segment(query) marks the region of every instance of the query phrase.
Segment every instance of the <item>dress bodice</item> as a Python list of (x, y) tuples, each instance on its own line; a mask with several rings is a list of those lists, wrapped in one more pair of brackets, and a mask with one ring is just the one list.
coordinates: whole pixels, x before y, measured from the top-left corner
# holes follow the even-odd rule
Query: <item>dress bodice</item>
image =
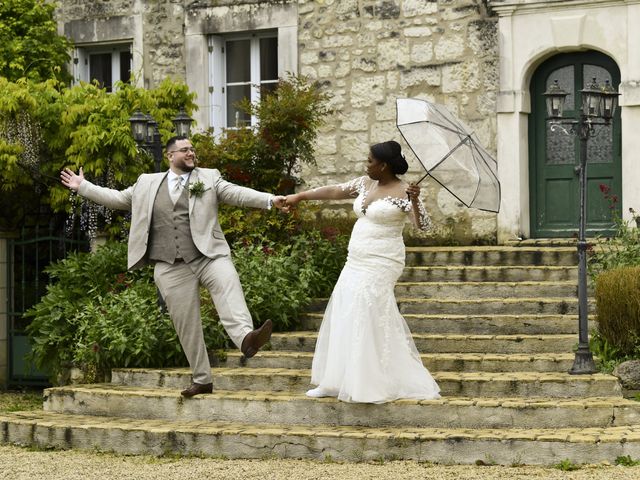
[[(341, 185), (341, 188), (355, 197), (353, 208), (358, 218), (357, 224), (363, 224), (359, 228), (365, 228), (374, 236), (401, 236), (403, 227), (407, 220), (412, 208), (411, 202), (406, 198), (401, 198), (388, 196), (372, 200), (368, 199), (371, 188), (371, 183), (367, 177), (363, 176)], [(425, 229), (430, 227), (430, 219), (422, 203), (419, 201), (420, 223)]]

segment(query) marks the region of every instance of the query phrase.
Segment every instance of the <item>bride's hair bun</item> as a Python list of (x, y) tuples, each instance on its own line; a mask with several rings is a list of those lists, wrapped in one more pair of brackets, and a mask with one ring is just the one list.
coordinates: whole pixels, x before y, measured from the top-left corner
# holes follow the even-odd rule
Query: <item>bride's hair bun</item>
[(375, 144), (370, 147), (370, 152), (374, 158), (387, 164), (391, 167), (392, 172), (397, 175), (401, 175), (407, 172), (408, 168), (408, 164), (402, 151), (401, 145), (397, 142), (393, 140), (376, 144)]

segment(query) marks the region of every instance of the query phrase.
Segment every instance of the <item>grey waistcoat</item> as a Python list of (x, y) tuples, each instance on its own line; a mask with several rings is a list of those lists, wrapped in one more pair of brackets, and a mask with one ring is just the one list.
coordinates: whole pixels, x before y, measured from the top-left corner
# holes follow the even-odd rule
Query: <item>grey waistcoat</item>
[(174, 263), (177, 258), (181, 258), (188, 263), (201, 255), (193, 241), (190, 228), (188, 190), (186, 185), (174, 206), (167, 185), (167, 178), (166, 176), (159, 188), (154, 204), (152, 216), (149, 249), (149, 260)]

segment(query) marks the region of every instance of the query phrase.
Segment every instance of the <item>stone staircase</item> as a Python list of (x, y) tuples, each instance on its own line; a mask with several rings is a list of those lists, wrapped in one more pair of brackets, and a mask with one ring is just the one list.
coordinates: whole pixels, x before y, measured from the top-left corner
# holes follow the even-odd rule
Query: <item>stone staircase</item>
[(363, 460), (404, 459), (448, 463), (551, 464), (567, 459), (575, 463), (613, 461), (622, 454), (640, 459), (640, 403), (623, 398), (616, 378), (604, 374), (573, 376), (566, 373), (573, 361), (572, 349), (577, 342), (576, 254), (572, 246), (536, 246), (408, 248), (407, 268), (396, 289), (398, 303), (409, 324), (424, 362), (442, 387), (442, 400), (403, 400), (381, 405), (343, 403), (330, 398), (313, 399), (303, 396), (309, 385), (311, 360), (324, 301), (319, 301), (303, 321), (304, 331), (273, 334), (271, 348), (244, 362), (234, 350), (214, 370), (214, 393), (184, 400), (178, 391), (191, 382), (187, 369), (114, 369), (111, 383), (50, 388), (44, 392), (44, 411), (0, 415), (0, 442), (46, 447), (91, 449), (129, 453), (200, 455), (235, 458), (289, 457), (357, 461)]

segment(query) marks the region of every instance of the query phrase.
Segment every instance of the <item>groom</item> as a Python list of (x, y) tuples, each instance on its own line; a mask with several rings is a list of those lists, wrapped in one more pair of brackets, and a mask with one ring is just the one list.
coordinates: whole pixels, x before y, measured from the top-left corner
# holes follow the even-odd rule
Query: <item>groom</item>
[(218, 203), (269, 209), (273, 206), (288, 212), (284, 196), (275, 196), (232, 184), (224, 180), (217, 169), (197, 168), (195, 151), (189, 139), (180, 135), (167, 141), (166, 154), (171, 167), (168, 172), (140, 175), (134, 185), (121, 191), (98, 186), (84, 179), (82, 167), (77, 175), (68, 168), (61, 172), (61, 183), (80, 195), (109, 208), (132, 211), (128, 245), (128, 269), (135, 269), (150, 263), (154, 264), (154, 279), (165, 302), (193, 374), (192, 385), (180, 393), (186, 397), (213, 392), (211, 370), (204, 338), (200, 314), (199, 285), (205, 286), (211, 295), (223, 326), (233, 342), (247, 358), (253, 357), (271, 336), (272, 324), (269, 319), (258, 329), (254, 330), (238, 276), (230, 257), (230, 250), (218, 221)]

